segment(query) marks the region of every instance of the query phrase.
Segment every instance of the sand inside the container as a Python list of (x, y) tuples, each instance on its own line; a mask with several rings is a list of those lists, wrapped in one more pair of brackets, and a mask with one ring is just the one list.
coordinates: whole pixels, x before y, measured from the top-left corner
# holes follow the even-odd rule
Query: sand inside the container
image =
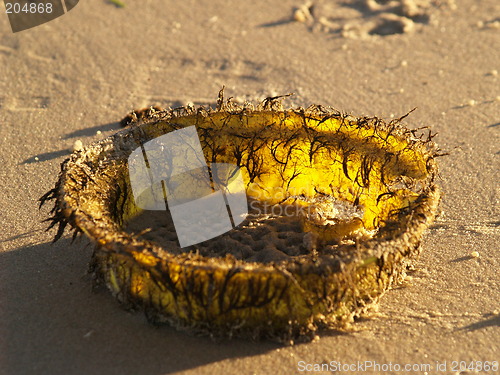
[[(332, 223), (336, 220), (346, 220), (362, 217), (363, 211), (358, 207), (348, 202), (335, 200), (327, 202), (320, 200), (315, 203), (315, 210), (306, 210), (303, 206), (292, 204), (262, 205), (255, 201), (249, 201), (249, 213), (242, 223), (224, 234), (203, 242), (183, 248), (179, 246), (173, 220), (168, 210), (162, 211), (155, 211), (145, 210), (125, 224), (125, 232), (137, 234), (140, 239), (151, 241), (159, 245), (166, 251), (172, 254), (179, 254), (189, 252), (211, 257), (224, 257), (228, 255), (247, 262), (271, 263), (289, 260), (293, 257), (307, 256), (321, 253), (336, 254), (339, 245), (351, 242), (360, 233), (354, 233), (350, 236), (328, 241), (320, 241), (314, 233), (303, 231), (303, 221), (314, 215), (316, 220), (322, 220), (326, 225)], [(322, 208), (323, 218), (318, 218), (318, 208)]]

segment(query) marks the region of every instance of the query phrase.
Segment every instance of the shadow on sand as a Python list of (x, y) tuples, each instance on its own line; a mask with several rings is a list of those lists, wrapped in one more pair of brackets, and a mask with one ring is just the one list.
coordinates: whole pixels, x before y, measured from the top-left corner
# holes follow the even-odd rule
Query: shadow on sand
[(156, 327), (149, 324), (142, 313), (131, 313), (123, 310), (106, 290), (92, 291), (91, 276), (87, 274), (87, 265), (93, 248), (83, 239), (71, 244), (69, 239), (63, 239), (54, 244), (46, 243), (26, 247), (0, 254), (0, 328), (6, 347), (1, 350), (7, 361), (8, 374), (130, 374), (153, 375), (166, 374), (193, 368), (230, 358), (249, 357), (275, 350), (280, 345), (269, 342), (254, 342), (242, 340), (227, 340), (217, 343), (206, 337), (194, 337), (166, 326)]

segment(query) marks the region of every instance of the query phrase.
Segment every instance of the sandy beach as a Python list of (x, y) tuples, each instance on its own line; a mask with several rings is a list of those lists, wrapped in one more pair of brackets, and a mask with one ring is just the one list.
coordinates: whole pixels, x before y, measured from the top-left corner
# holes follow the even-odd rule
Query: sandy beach
[[(81, 2), (63, 17), (28, 30), (12, 34), (4, 7), (0, 5), (0, 228), (0, 374), (330, 374), (368, 374), (391, 373), (439, 374), (500, 373), (484, 365), (500, 362), (500, 204), (500, 75), (500, 4), (497, 0), (415, 1), (328, 1), (232, 2), (162, 2), (126, 0), (123, 8), (103, 0)], [(285, 106), (327, 105), (357, 116), (378, 116), (389, 121), (417, 108), (404, 120), (409, 129), (428, 127), (439, 135), (433, 140), (450, 155), (440, 158), (441, 214), (424, 238), (422, 255), (403, 284), (389, 291), (382, 299), (378, 310), (356, 322), (348, 332), (322, 332), (318, 341), (290, 346), (238, 339), (215, 341), (207, 337), (196, 337), (167, 326), (153, 327), (141, 313), (126, 312), (104, 288), (93, 292), (88, 266), (93, 247), (85, 238), (72, 242), (68, 234), (52, 245), (55, 230), (45, 232), (49, 208), (38, 209), (38, 199), (54, 185), (62, 163), (78, 140), (87, 145), (120, 130), (119, 121), (131, 110), (155, 104), (165, 108), (191, 104), (214, 106), (221, 87), (236, 100), (258, 102), (269, 96), (295, 93), (284, 101)]]

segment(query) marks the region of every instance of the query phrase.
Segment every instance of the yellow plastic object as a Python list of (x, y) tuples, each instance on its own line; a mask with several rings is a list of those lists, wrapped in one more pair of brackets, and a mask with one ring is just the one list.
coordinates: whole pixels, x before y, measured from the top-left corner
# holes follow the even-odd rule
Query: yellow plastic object
[[(430, 136), (424, 140), (402, 126), (399, 120), (386, 123), (376, 118), (356, 118), (319, 106), (284, 110), (278, 98), (268, 99), (257, 106), (240, 106), (224, 100), (220, 94), (217, 109), (186, 109), (150, 112), (142, 122), (136, 122), (126, 129), (71, 155), (63, 164), (60, 176), (55, 188), (42, 197), (42, 202), (55, 198), (51, 227), (59, 223), (58, 239), (68, 224), (78, 232), (84, 232), (96, 245), (92, 263), (95, 274), (126, 307), (144, 309), (149, 319), (215, 335), (273, 338), (285, 342), (313, 337), (318, 328), (341, 327), (374, 303), (404, 272), (409, 261), (420, 253), (419, 244), (424, 231), (434, 218), (441, 194), (433, 182), (438, 170), (435, 161), (438, 151)], [(307, 255), (272, 263), (247, 262), (228, 255), (224, 257), (208, 257), (193, 253), (174, 254), (156, 244), (124, 231), (123, 224), (141, 211), (134, 205), (126, 161), (131, 152), (146, 142), (168, 132), (192, 125), (196, 126), (206, 160), (211, 162), (237, 164), (243, 173), (248, 197), (262, 204), (271, 205), (292, 202), (308, 209), (302, 218), (302, 230), (318, 238), (318, 245)], [(325, 200), (343, 202), (359, 208), (363, 215), (331, 220), (320, 203)], [(334, 253), (324, 250), (332, 240), (339, 244)]]

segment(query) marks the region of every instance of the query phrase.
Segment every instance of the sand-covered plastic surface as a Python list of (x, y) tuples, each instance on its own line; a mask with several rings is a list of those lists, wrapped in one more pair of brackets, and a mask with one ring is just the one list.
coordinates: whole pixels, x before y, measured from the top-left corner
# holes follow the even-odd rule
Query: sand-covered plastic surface
[[(289, 204), (275, 205), (267, 207), (261, 207), (254, 203), (250, 202), (249, 206), (254, 208), (240, 225), (225, 234), (197, 245), (185, 248), (180, 248), (175, 231), (175, 226), (171, 218), (166, 212), (158, 211), (144, 211), (129, 222), (125, 228), (127, 232), (139, 234), (140, 238), (157, 243), (163, 248), (174, 254), (179, 254), (183, 252), (194, 252), (204, 256), (213, 257), (224, 257), (228, 255), (247, 262), (271, 263), (289, 260), (293, 257), (311, 255), (318, 247), (318, 237), (309, 232), (303, 232), (303, 217), (300, 206)], [(362, 210), (356, 208), (349, 204), (332, 200), (329, 204), (334, 212), (330, 219), (349, 219), (362, 216)], [(353, 242), (356, 237), (350, 238), (341, 238), (337, 240), (331, 240), (321, 244), (323, 253), (334, 254), (339, 244)], [(367, 230), (363, 235), (366, 239), (370, 238), (370, 234)]]
[[(0, 374), (98, 374), (329, 373), (333, 371), (304, 371), (315, 364), (370, 362), (374, 364), (430, 365), (417, 373), (460, 373), (454, 361), (470, 363), (498, 361), (500, 328), (499, 252), (499, 193), (500, 40), (499, 33), (500, 6), (496, 0), (416, 1), (328, 1), (236, 2), (149, 2), (125, 1), (124, 9), (100, 0), (80, 3), (66, 15), (34, 29), (12, 34), (2, 5), (0, 9), (0, 186), (2, 207), (0, 245)], [(195, 337), (165, 326), (151, 327), (142, 314), (124, 312), (104, 288), (93, 292), (87, 266), (93, 249), (84, 239), (73, 243), (68, 235), (52, 246), (53, 232), (45, 232), (48, 210), (37, 211), (37, 199), (54, 186), (60, 164), (72, 151), (120, 130), (119, 120), (132, 109), (153, 105), (164, 107), (215, 105), (215, 94), (225, 84), (227, 95), (240, 102), (295, 92), (286, 102), (290, 107), (324, 103), (348, 113), (394, 119), (417, 107), (404, 122), (412, 129), (428, 126), (439, 135), (434, 140), (451, 155), (440, 159), (441, 214), (424, 238), (422, 255), (402, 285), (386, 294), (376, 312), (356, 322), (350, 332), (321, 334), (318, 341), (287, 347), (266, 341), (224, 340), (215, 344), (209, 337)], [(364, 373), (399, 373), (388, 371), (368, 370)], [(347, 370), (339, 373), (351, 374), (364, 372)], [(446, 361), (446, 372), (437, 370)]]

